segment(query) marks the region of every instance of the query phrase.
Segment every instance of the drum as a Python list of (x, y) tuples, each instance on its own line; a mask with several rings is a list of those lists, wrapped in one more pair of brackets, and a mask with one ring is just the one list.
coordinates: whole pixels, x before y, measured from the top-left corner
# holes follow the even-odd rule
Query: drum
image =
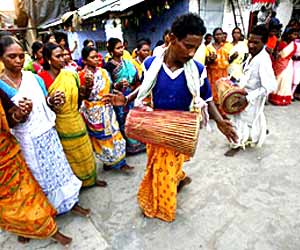
[(163, 146), (189, 156), (193, 156), (195, 152), (198, 140), (198, 136), (200, 127), (201, 114), (183, 111), (159, 110), (149, 111), (139, 108), (133, 108), (127, 116), (125, 126), (125, 132), (128, 137), (146, 143)]
[(237, 114), (243, 111), (244, 111), (248, 104), (249, 103), (245, 103), (245, 105), (236, 107), (232, 105), (236, 103), (236, 102), (241, 96), (245, 96), (247, 94), (246, 91), (238, 86), (234, 85), (234, 83), (228, 79), (226, 78), (220, 78), (220, 79), (216, 81), (216, 86), (217, 92), (220, 102), (221, 107), (224, 112), (232, 115)]

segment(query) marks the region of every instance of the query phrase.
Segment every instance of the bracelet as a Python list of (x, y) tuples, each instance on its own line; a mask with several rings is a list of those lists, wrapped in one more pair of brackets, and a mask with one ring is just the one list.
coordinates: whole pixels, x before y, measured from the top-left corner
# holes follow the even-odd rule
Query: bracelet
[(51, 97), (49, 95), (46, 99), (46, 103), (47, 102), (49, 106), (53, 106), (54, 105), (50, 103), (50, 101)]
[(20, 123), (22, 121), (22, 117), (21, 119), (17, 119), (15, 115), (15, 111), (13, 114), (12, 112), (12, 118), (15, 122)]

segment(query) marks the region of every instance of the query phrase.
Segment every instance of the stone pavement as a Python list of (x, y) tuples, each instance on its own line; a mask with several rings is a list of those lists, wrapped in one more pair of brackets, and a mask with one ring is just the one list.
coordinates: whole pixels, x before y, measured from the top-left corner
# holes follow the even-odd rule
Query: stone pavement
[[(185, 169), (194, 181), (178, 195), (177, 220), (171, 224), (155, 219), (148, 219), (143, 217), (137, 205), (136, 195), (139, 184), (142, 178), (146, 160), (145, 154), (128, 158), (128, 164), (136, 166), (136, 170), (131, 176), (116, 172), (104, 172), (99, 170), (101, 177), (109, 182), (108, 188), (91, 188), (83, 191), (81, 195), (81, 204), (92, 209), (92, 215), (90, 219), (81, 218), (72, 214), (62, 216), (57, 219), (61, 231), (74, 238), (70, 249), (83, 250), (213, 250), (300, 250), (300, 107), (298, 102), (286, 107), (266, 106), (266, 112), (270, 133), (262, 149), (250, 149), (240, 153), (233, 158), (227, 158), (222, 154), (228, 149), (224, 137), (214, 130), (211, 134), (202, 129), (200, 137), (199, 147), (194, 159), (185, 165)], [(35, 250), (41, 249), (48, 250), (64, 249), (59, 245), (50, 240), (41, 241), (32, 239), (29, 244), (23, 245), (17, 243), (15, 236), (1, 231), (0, 236), (0, 250), (20, 249)]]

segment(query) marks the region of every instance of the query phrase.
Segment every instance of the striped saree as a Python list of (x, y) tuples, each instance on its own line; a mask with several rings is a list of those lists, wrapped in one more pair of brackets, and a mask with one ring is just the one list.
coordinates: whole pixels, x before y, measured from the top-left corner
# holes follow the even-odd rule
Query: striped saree
[[(60, 91), (64, 92), (66, 98), (66, 102), (60, 109), (56, 111), (56, 129), (59, 135), (65, 153), (75, 175), (82, 181), (84, 187), (94, 185), (96, 181), (96, 163), (94, 158), (92, 145), (88, 135), (85, 123), (78, 110), (79, 86), (79, 80), (77, 74), (67, 70), (62, 70), (53, 82), (48, 88), (48, 91), (51, 96), (56, 91)], [(44, 78), (46, 73), (44, 71), (41, 77)]]

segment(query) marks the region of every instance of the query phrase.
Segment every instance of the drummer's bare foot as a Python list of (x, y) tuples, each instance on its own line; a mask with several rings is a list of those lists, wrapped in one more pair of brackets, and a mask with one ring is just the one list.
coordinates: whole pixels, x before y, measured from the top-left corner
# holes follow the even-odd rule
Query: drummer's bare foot
[(107, 186), (107, 182), (102, 180), (96, 180), (95, 186), (96, 185), (98, 187), (106, 187)]
[(73, 239), (69, 237), (64, 235), (58, 231), (52, 236), (52, 240), (53, 239), (62, 245), (66, 247), (68, 247), (70, 244), (72, 240)]
[(184, 186), (189, 185), (192, 181), (192, 179), (188, 176), (187, 176), (182, 180), (180, 181), (177, 187), (177, 192), (180, 192)]
[(91, 210), (87, 208), (87, 209), (80, 206), (81, 205), (76, 204), (72, 209), (71, 211), (76, 214), (83, 217), (89, 217), (91, 212)]
[(127, 173), (131, 172), (134, 168), (135, 167), (130, 166), (126, 164), (127, 165), (122, 166), (120, 169), (121, 171)]
[(28, 243), (30, 240), (31, 239), (22, 236), (18, 236), (18, 242), (24, 244)]
[(240, 148), (232, 148), (234, 149), (229, 149), (224, 155), (228, 157), (232, 157), (240, 151)]

